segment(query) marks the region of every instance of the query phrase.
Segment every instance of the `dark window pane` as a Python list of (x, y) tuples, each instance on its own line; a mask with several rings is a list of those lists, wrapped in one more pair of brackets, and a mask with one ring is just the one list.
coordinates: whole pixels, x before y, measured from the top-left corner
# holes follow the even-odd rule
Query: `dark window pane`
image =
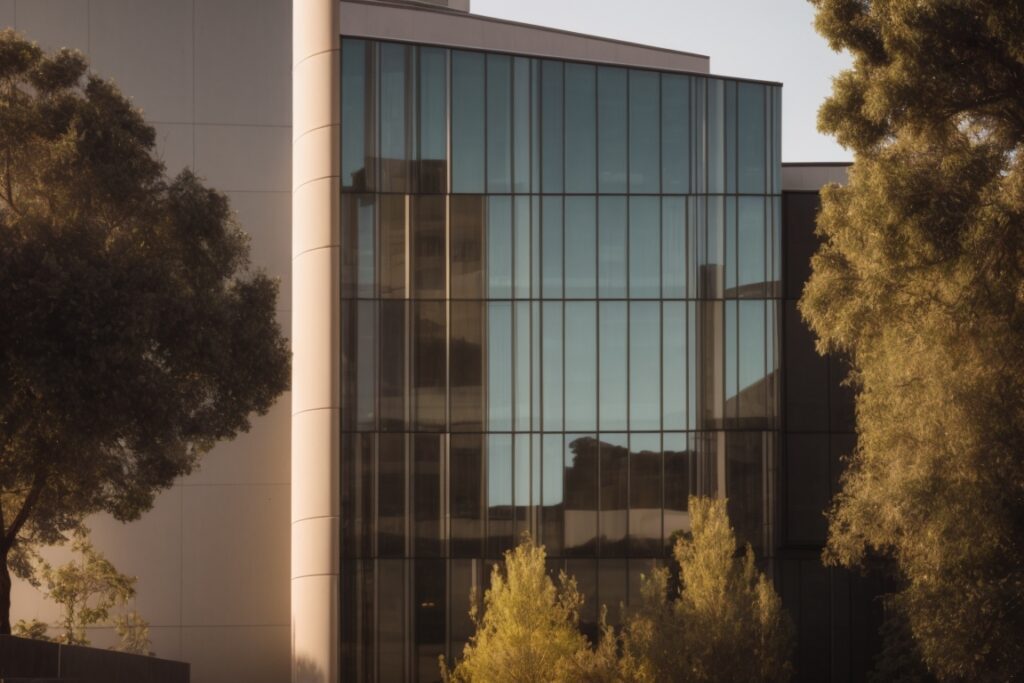
[(543, 430), (548, 431), (558, 431), (562, 430), (563, 402), (563, 333), (562, 302), (544, 302), (542, 306), (542, 376)]
[(597, 472), (599, 452), (597, 439), (589, 435), (565, 435), (565, 462), (564, 486), (565, 506), (565, 537), (564, 546), (565, 554), (571, 556), (592, 556), (596, 553), (597, 537), (598, 472)]
[(484, 223), (484, 197), (473, 195), (457, 195), (450, 198), (451, 224), (451, 261), (450, 265), (451, 279), (451, 295), (453, 299), (477, 299), (482, 298)]
[(563, 510), (564, 445), (561, 434), (545, 434), (543, 438), (541, 510), (541, 539), (547, 549), (549, 556), (561, 555), (563, 546)]
[(514, 140), (513, 151), (514, 193), (526, 193), (530, 191), (530, 107), (531, 103), (530, 88), (530, 59), (522, 57), (516, 57), (513, 64), (514, 94), (512, 103), (513, 109)]
[(565, 428), (569, 430), (584, 430), (596, 428), (597, 388), (597, 363), (596, 306), (595, 302), (566, 302), (565, 307), (565, 345), (571, 352), (566, 354), (565, 365)]
[(542, 263), (542, 297), (547, 298), (563, 298), (563, 201), (561, 197), (546, 197), (542, 198), (542, 213), (543, 249), (541, 257)]
[(439, 431), (445, 428), (446, 358), (446, 326), (444, 302), (421, 302), (414, 302), (414, 317), (413, 384), (416, 430)]
[(405, 436), (401, 434), (381, 434), (378, 438), (379, 447), (378, 456), (378, 527), (377, 554), (381, 557), (400, 557), (405, 555), (405, 502), (406, 498), (405, 483)]
[(713, 429), (720, 428), (724, 419), (725, 363), (725, 320), (724, 301), (702, 301), (697, 303), (697, 314), (696, 321), (697, 365), (699, 397), (697, 420), (699, 429)]
[(406, 560), (383, 560), (378, 562), (378, 614), (379, 634), (378, 667), (379, 681), (398, 681), (407, 679), (405, 662), (406, 612)]
[(631, 302), (629, 323), (630, 333), (630, 428), (634, 430), (655, 430), (661, 428), (661, 369), (660, 365), (661, 353), (660, 304), (656, 302)]
[(725, 191), (725, 155), (724, 151), (725, 141), (724, 131), (725, 127), (725, 89), (723, 81), (715, 79), (707, 79), (707, 86), (707, 193), (720, 193)]
[(406, 373), (407, 367), (405, 345), (407, 338), (407, 314), (406, 301), (380, 301), (381, 322), (380, 347), (380, 428), (384, 431), (403, 431), (406, 427), (406, 404), (407, 400)]
[(484, 328), (483, 301), (452, 301), (450, 305), (451, 325), (451, 431), (480, 431), (483, 427), (484, 392), (483, 388), (484, 366), (484, 354), (483, 350)]
[[(739, 388), (739, 415), (741, 426), (749, 428), (763, 425), (763, 420), (772, 414), (769, 410), (766, 359), (766, 306), (764, 301), (739, 301), (739, 366), (738, 370)], [(749, 423), (752, 419), (757, 423)]]
[(342, 557), (372, 557), (374, 508), (373, 469), (375, 445), (375, 434), (342, 433), (342, 452), (346, 454), (341, 460)]
[(683, 302), (667, 302), (663, 302), (662, 340), (662, 428), (668, 430), (679, 430), (687, 428), (687, 373), (693, 369), (688, 365), (686, 320), (687, 304)]
[(575, 577), (579, 592), (585, 596), (593, 596), (592, 599), (585, 600), (580, 611), (580, 630), (595, 643), (598, 636), (598, 624), (599, 604), (598, 599), (597, 560), (589, 559), (571, 559), (566, 561), (566, 570), (568, 575)]
[(451, 554), (456, 557), (478, 557), (483, 549), (483, 496), (485, 490), (483, 476), (483, 436), (478, 434), (455, 434), (450, 437), (449, 471), (450, 479), (450, 516)]
[(375, 137), (374, 75), (373, 57), (376, 47), (375, 43), (362, 40), (344, 39), (342, 43), (342, 116), (346, 124), (342, 128), (342, 187), (347, 190), (362, 191), (375, 190), (373, 160), (375, 153), (374, 141)]
[(464, 647), (476, 630), (475, 626), (470, 616), (471, 596), (475, 596), (476, 605), (479, 606), (482, 600), (481, 569), (482, 562), (478, 559), (465, 559), (450, 561), (450, 652), (449, 660), (462, 655)]
[(766, 190), (766, 153), (767, 149), (765, 132), (765, 86), (752, 83), (738, 83), (738, 132), (739, 136), (738, 163), (738, 192), (763, 194)]
[(490, 54), (487, 57), (487, 184), (488, 192), (506, 193), (511, 191), (512, 157), (512, 124), (511, 115), (512, 62), (510, 56)]
[(381, 42), (380, 47), (380, 140), (381, 188), (383, 192), (408, 192), (409, 144), (409, 91), (410, 87), (409, 68), (411, 48), (403, 44)]
[(419, 150), (415, 172), (417, 179), (416, 187), (420, 193), (442, 193), (446, 191), (447, 177), (447, 73), (446, 50), (442, 48), (418, 47), (419, 81), (418, 87), (419, 107), (418, 117), (419, 131)]
[(441, 556), (441, 506), (442, 484), (441, 471), (442, 435), (416, 434), (413, 443), (413, 496), (415, 556), (424, 557)]
[(630, 555), (636, 557), (643, 556), (654, 557), (661, 554), (662, 542), (662, 455), (660, 434), (631, 434), (630, 439), (629, 468), (629, 517)]
[(630, 283), (629, 292), (631, 298), (657, 298), (660, 292), (661, 260), (662, 251), (660, 231), (660, 200), (656, 197), (631, 197), (629, 201), (629, 275)]
[(559, 61), (546, 61), (542, 62), (541, 122), (542, 185), (544, 193), (561, 193), (563, 189), (563, 63)]
[(599, 198), (598, 213), (598, 225), (599, 293), (600, 297), (625, 298), (627, 289), (627, 205), (625, 197), (607, 197), (603, 196)]
[(689, 78), (680, 75), (663, 73), (661, 77), (661, 128), (662, 132), (661, 145), (662, 189), (663, 193), (689, 193), (690, 150), (689, 145), (690, 126), (689, 121)]
[(610, 67), (599, 67), (597, 78), (598, 120), (598, 190), (603, 193), (624, 193), (627, 189), (627, 73), (625, 69)]
[(355, 380), (352, 394), (353, 402), (349, 407), (354, 410), (356, 428), (360, 430), (373, 430), (376, 426), (375, 415), (377, 356), (377, 302), (361, 300), (354, 303), (355, 307), (355, 341), (354, 365), (352, 376)]
[(445, 204), (443, 196), (420, 195), (413, 198), (412, 252), (413, 296), (417, 298), (441, 298), (445, 297), (446, 261), (445, 228)]
[(825, 513), (831, 499), (829, 461), (829, 436), (825, 434), (787, 434), (784, 465), (786, 488), (786, 521), (785, 542), (795, 544), (823, 544), (826, 538), (827, 524)]
[(677, 532), (681, 532), (689, 529), (688, 506), (688, 497), (691, 491), (690, 479), (691, 453), (692, 448), (688, 442), (688, 435), (683, 433), (664, 433), (663, 438), (664, 464), (664, 537), (666, 554), (671, 554)]
[(515, 503), (514, 516), (515, 525), (514, 536), (518, 540), (522, 533), (529, 530), (529, 519), (528, 515), (532, 496), (531, 485), (531, 438), (529, 434), (517, 434), (514, 438), (514, 499)]
[(600, 438), (600, 517), (599, 521), (600, 537), (600, 553), (602, 557), (624, 557), (626, 553), (628, 518), (628, 465), (629, 459), (628, 436), (624, 434), (613, 434), (601, 433)]
[(593, 298), (596, 294), (596, 210), (594, 197), (565, 197), (565, 239), (567, 247), (565, 255), (565, 298)]
[(415, 614), (416, 680), (422, 683), (432, 683), (438, 679), (438, 657), (445, 654), (446, 573), (444, 560), (424, 560), (416, 559), (414, 572), (415, 594), (414, 608)]
[(512, 406), (513, 360), (512, 311), (510, 302), (489, 302), (487, 306), (487, 342), (486, 347), (487, 369), (487, 383), (488, 431), (512, 431)]
[(488, 258), (487, 267), (487, 298), (504, 299), (511, 298), (512, 286), (513, 251), (512, 244), (512, 204), (510, 196), (489, 196), (487, 200), (487, 232), (486, 237)]
[(484, 189), (485, 168), (484, 157), (485, 148), (484, 131), (484, 54), (453, 50), (451, 54), (452, 82), (452, 97), (451, 102), (452, 188), (452, 192), (482, 193)]
[(565, 69), (565, 112), (566, 193), (591, 193), (595, 192), (596, 170), (596, 71), (593, 65), (567, 63)]
[(627, 363), (627, 336), (628, 330), (626, 302), (601, 302), (599, 306), (599, 404), (600, 426), (602, 430), (627, 428), (627, 408), (628, 386)]
[(515, 298), (530, 298), (531, 254), (531, 208), (530, 197), (514, 197), (514, 280)]
[(374, 195), (343, 194), (342, 199), (342, 243), (344, 247), (341, 251), (342, 259), (342, 297), (375, 297), (376, 272), (375, 264), (376, 258), (375, 240), (376, 232)]
[(662, 287), (662, 297), (667, 298), (682, 298), (686, 296), (687, 272), (686, 212), (685, 199), (681, 197), (665, 197), (662, 201), (661, 223), (662, 227), (661, 244), (661, 253), (662, 267), (661, 271)]
[(650, 71), (632, 70), (629, 73), (629, 122), (630, 192), (639, 193), (660, 193), (660, 149), (659, 130), (660, 92), (659, 73)]
[(750, 542), (759, 554), (764, 541), (763, 516), (764, 451), (763, 440), (769, 435), (759, 432), (738, 432), (726, 434), (726, 492), (728, 499), (728, 511), (730, 520), (736, 530), (738, 541), (743, 542)]
[(766, 280), (766, 258), (765, 249), (766, 239), (765, 200), (759, 197), (739, 197), (739, 204), (737, 234), (737, 263), (739, 294), (741, 297), (762, 298), (766, 295), (764, 284)]
[(597, 598), (600, 604), (607, 607), (607, 617), (608, 624), (616, 628), (621, 625), (622, 607), (625, 603), (627, 598), (627, 561), (623, 559), (603, 559), (598, 561), (598, 583)]
[(385, 298), (406, 298), (406, 239), (406, 197), (401, 195), (378, 195), (380, 228), (379, 248), (380, 252), (379, 266), (380, 270), (380, 295)]
[(513, 547), (514, 535), (512, 485), (513, 481), (512, 460), (512, 436), (508, 434), (492, 434), (487, 436), (488, 518), (488, 557), (499, 557), (504, 551)]

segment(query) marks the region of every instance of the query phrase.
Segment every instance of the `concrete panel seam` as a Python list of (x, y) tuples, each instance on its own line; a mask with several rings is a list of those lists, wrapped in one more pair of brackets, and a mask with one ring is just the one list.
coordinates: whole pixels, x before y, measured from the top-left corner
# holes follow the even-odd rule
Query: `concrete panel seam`
[(333, 52), (341, 52), (340, 47), (336, 47), (326, 50), (321, 50), (307, 55), (292, 64), (292, 70), (299, 66), (304, 62), (312, 58), (320, 55), (327, 54)]
[(303, 187), (313, 182), (321, 180), (336, 178), (342, 177), (338, 174), (330, 174), (307, 179), (298, 185), (293, 187), (292, 193), (294, 193)]
[[(303, 409), (299, 411), (291, 413), (292, 417), (302, 414), (307, 413), (318, 411), (340, 411), (340, 406), (322, 406), (324, 407), (309, 408)], [(331, 248), (336, 248), (334, 247), (328, 247)]]
[(317, 131), (327, 128), (335, 127), (340, 128), (342, 124), (336, 123), (329, 123), (331, 124), (326, 124), (307, 129), (305, 130), (297, 136), (292, 138), (293, 143), (296, 143), (308, 134)]
[(300, 522), (308, 521), (312, 520), (333, 519), (341, 519), (341, 515), (339, 514), (337, 515), (322, 515), (312, 516), (294, 519), (291, 521), (291, 527)]
[(312, 247), (293, 254), (292, 259), (293, 262), (300, 257), (306, 254), (316, 251), (326, 249), (333, 249), (340, 248), (341, 245), (332, 244), (330, 245), (324, 245), (316, 247)]

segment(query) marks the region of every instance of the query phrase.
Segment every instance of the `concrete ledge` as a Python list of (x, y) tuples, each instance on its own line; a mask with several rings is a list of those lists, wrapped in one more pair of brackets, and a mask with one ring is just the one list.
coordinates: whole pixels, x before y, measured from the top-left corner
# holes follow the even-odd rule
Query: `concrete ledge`
[(186, 663), (89, 647), (73, 646), (9, 636), (0, 636), (0, 682), (13, 683), (17, 681), (74, 681), (78, 683), (188, 683), (190, 679), (190, 665)]

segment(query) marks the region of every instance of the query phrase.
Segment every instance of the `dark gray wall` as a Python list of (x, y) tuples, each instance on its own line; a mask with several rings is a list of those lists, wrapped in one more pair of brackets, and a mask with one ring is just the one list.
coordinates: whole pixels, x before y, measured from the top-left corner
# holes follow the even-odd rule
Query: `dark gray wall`
[(78, 683), (188, 683), (190, 679), (190, 665), (185, 663), (94, 648), (64, 645), (9, 636), (0, 636), (0, 681), (15, 681), (22, 679), (62, 681), (66, 680)]

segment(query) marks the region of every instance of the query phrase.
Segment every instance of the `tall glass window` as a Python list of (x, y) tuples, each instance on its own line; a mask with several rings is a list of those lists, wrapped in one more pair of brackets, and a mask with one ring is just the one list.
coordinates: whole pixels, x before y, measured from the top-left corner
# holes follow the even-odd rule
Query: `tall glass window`
[(451, 51), (452, 88), (451, 96), (452, 192), (480, 193), (484, 191), (485, 167), (484, 123), (485, 61), (483, 54), (471, 52)]
[(622, 193), (627, 191), (627, 71), (621, 68), (599, 67), (597, 71), (598, 123), (598, 191), (604, 193)]
[(512, 173), (512, 112), (511, 108), (512, 82), (512, 62), (510, 57), (502, 55), (488, 55), (486, 80), (487, 96), (487, 191), (494, 193), (507, 193), (511, 191)]
[(596, 70), (594, 66), (579, 64), (566, 64), (565, 72), (565, 191), (569, 193), (591, 193), (595, 191), (596, 173)]
[(631, 70), (629, 74), (629, 158), (630, 162), (629, 183), (630, 193), (660, 193), (660, 143), (659, 139), (660, 125), (660, 81), (658, 72)]

